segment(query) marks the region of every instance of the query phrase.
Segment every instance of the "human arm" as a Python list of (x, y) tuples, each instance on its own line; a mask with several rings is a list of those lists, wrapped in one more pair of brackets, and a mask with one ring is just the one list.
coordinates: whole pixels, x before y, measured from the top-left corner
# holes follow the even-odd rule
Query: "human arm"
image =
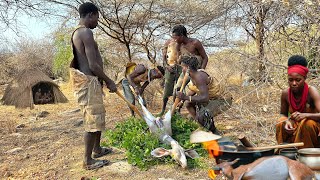
[(141, 90), (138, 85), (140, 85), (135, 83), (138, 83), (134, 81), (135, 78), (142, 74), (146, 72), (147, 70), (144, 65), (140, 64), (138, 64), (135, 68), (132, 73), (127, 76), (129, 84), (134, 88), (136, 94), (139, 95), (142, 93)]
[(320, 119), (320, 95), (318, 91), (314, 86), (310, 86), (309, 89), (309, 93), (310, 97), (313, 102), (315, 106), (315, 112), (317, 113), (306, 113), (296, 112), (292, 113), (291, 118), (296, 121), (299, 122), (303, 120), (304, 119), (311, 119), (315, 121), (319, 121)]
[(203, 46), (201, 42), (197, 40), (195, 43), (195, 46), (199, 54), (202, 58), (202, 60), (201, 69), (205, 69), (207, 65), (208, 61), (208, 57)]
[[(85, 54), (87, 58), (90, 71), (99, 78), (106, 82), (107, 87), (110, 91), (111, 92), (115, 92), (117, 89), (115, 83), (105, 74), (101, 65), (102, 61), (102, 59), (98, 59), (99, 57), (102, 58), (101, 57), (97, 49), (97, 46), (94, 40), (92, 31), (88, 29), (86, 29), (81, 36), (82, 41), (83, 43)], [(99, 55), (96, 54), (98, 53)]]
[(149, 85), (149, 81), (148, 81), (144, 82), (144, 83), (141, 88), (140, 90), (140, 94), (143, 94), (144, 91), (147, 86)]
[(289, 110), (288, 95), (288, 89), (286, 89), (282, 91), (281, 96), (281, 101), (280, 112), (281, 116), (285, 117), (288, 119), (285, 122), (285, 123), (284, 127), (287, 133), (292, 134), (294, 131), (296, 127), (296, 126), (295, 122), (290, 118), (292, 117), (288, 117)]
[(208, 75), (207, 74), (202, 72), (198, 72), (192, 79), (194, 84), (196, 85), (199, 91), (196, 96), (194, 91), (190, 92), (190, 94), (186, 95), (180, 92), (177, 93), (177, 97), (181, 99), (182, 100), (187, 100), (193, 102), (200, 103), (204, 103), (209, 101), (209, 92), (207, 84), (208, 79)]

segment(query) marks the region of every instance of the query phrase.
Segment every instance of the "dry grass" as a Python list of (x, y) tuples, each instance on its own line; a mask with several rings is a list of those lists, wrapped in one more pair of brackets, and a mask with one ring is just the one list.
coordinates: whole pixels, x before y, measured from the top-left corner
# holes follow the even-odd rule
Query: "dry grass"
[[(11, 106), (1, 106), (0, 111), (0, 133), (5, 137), (9, 137), (8, 133), (15, 132), (16, 125), (23, 123), (28, 122), (27, 126), (24, 130), (25, 136), (19, 139), (14, 137), (3, 146), (3, 152), (14, 148), (17, 144), (26, 148), (32, 148), (33, 145), (40, 149), (33, 149), (26, 151), (24, 156), (14, 155), (7, 157), (2, 155), (3, 166), (8, 166), (6, 172), (14, 172), (12, 176), (22, 179), (34, 179), (34, 177), (45, 179), (59, 177), (64, 179), (84, 176), (101, 177), (113, 176), (119, 179), (133, 175), (137, 178), (143, 179), (147, 177), (151, 179), (162, 177), (163, 172), (177, 179), (185, 178), (194, 174), (185, 175), (185, 173), (173, 171), (173, 169), (180, 169), (166, 166), (159, 170), (159, 167), (143, 172), (136, 170), (125, 175), (120, 175), (116, 172), (110, 172), (107, 168), (97, 171), (86, 173), (81, 168), (82, 148), (82, 127), (74, 128), (72, 118), (77, 119), (81, 118), (80, 112), (77, 116), (66, 117), (59, 115), (63, 112), (78, 108), (72, 89), (68, 83), (64, 83), (59, 87), (69, 101), (69, 103), (44, 105), (36, 105), (34, 110), (26, 109), (16, 109)], [(238, 71), (228, 70), (221, 71), (220, 67), (223, 64), (209, 64), (211, 73), (216, 74), (221, 79), (228, 79), (226, 83), (228, 91), (232, 94), (234, 100), (232, 108), (215, 118), (216, 124), (223, 134), (235, 140), (240, 133), (244, 133), (248, 139), (259, 146), (272, 145), (276, 144), (275, 135), (275, 122), (279, 115), (280, 98), (281, 88), (287, 87), (286, 82), (280, 80), (276, 83), (252, 84), (246, 87), (241, 86), (242, 79)], [(110, 94), (105, 88), (105, 102), (107, 113), (106, 123), (108, 128), (113, 128), (117, 122), (123, 121), (130, 116), (129, 110), (125, 102), (114, 94)], [(159, 81), (154, 81), (146, 90), (145, 96), (151, 112), (160, 112), (162, 103), (162, 93)], [(28, 120), (35, 117), (40, 111), (46, 111), (50, 113), (47, 118), (34, 121)], [(206, 170), (196, 170), (199, 174), (197, 178), (206, 176)], [(314, 80), (310, 83), (319, 87), (319, 81)], [(120, 159), (120, 154), (115, 154), (111, 159)], [(9, 158), (16, 158), (13, 164), (7, 163), (13, 159)], [(172, 102), (171, 98), (167, 107), (169, 108)], [(5, 169), (0, 165), (0, 171)], [(32, 153), (32, 155), (25, 155), (28, 153)], [(66, 166), (64, 169), (60, 166)], [(26, 136), (28, 132), (30, 136)]]
[(14, 133), (16, 132), (16, 128), (17, 124), (16, 120), (12, 118), (8, 118), (8, 119), (0, 121), (0, 134), (9, 134)]

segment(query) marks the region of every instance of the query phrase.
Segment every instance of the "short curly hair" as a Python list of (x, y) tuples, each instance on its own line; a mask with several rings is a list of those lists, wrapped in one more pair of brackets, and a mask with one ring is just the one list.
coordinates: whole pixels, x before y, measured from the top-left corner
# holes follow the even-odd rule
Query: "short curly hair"
[(183, 36), (187, 37), (187, 32), (186, 28), (182, 25), (177, 25), (172, 28), (172, 33), (174, 33), (178, 36)]
[(301, 66), (307, 67), (308, 63), (305, 57), (300, 55), (295, 55), (291, 56), (288, 60), (288, 66), (299, 65), (303, 65)]
[(182, 56), (181, 59), (181, 63), (183, 63), (187, 65), (191, 70), (197, 70), (198, 68), (199, 63), (197, 58), (193, 56)]
[(92, 13), (98, 13), (99, 10), (97, 6), (92, 3), (88, 2), (84, 3), (79, 6), (79, 12), (80, 18), (82, 18), (86, 16), (87, 14)]

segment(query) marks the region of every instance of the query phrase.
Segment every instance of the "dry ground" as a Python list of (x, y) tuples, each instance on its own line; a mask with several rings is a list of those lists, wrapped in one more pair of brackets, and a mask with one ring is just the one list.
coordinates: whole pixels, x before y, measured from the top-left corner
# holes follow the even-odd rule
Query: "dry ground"
[[(93, 171), (86, 171), (81, 168), (83, 153), (83, 126), (78, 124), (82, 118), (79, 112), (70, 113), (78, 107), (72, 94), (71, 90), (67, 84), (64, 84), (60, 87), (69, 100), (69, 103), (53, 105), (38, 105), (32, 110), (27, 109), (23, 110), (16, 109), (8, 106), (0, 106), (0, 179), (80, 179), (83, 177), (94, 179), (110, 179), (114, 180), (127, 179), (174, 180), (209, 179), (207, 175), (207, 169), (189, 169), (183, 170), (177, 165), (159, 165), (145, 171), (139, 169), (128, 164), (125, 157), (124, 150), (118, 149), (114, 149), (114, 153), (103, 158), (111, 160), (112, 164)], [(261, 86), (255, 86), (243, 87), (237, 86), (229, 87), (229, 92), (231, 92), (234, 98), (234, 103), (231, 109), (215, 118), (218, 127), (224, 135), (236, 140), (239, 133), (244, 133), (253, 142), (259, 146), (272, 145), (276, 145), (274, 125), (276, 118), (278, 117), (280, 88), (276, 86), (272, 86), (265, 84)], [(116, 122), (124, 121), (129, 115), (129, 111), (123, 101), (114, 94), (106, 93), (105, 101), (107, 113), (107, 128), (114, 128)], [(161, 95), (153, 97), (153, 102), (150, 102), (150, 110), (155, 113), (160, 111), (161, 103)], [(204, 160), (208, 167), (214, 166), (214, 160), (208, 158)], [(39, 117), (39, 112), (47, 111), (49, 114), (45, 117)], [(150, 88), (148, 92), (153, 92), (158, 91)], [(319, 86), (319, 80), (315, 85)], [(18, 124), (21, 128), (16, 128)], [(217, 179), (223, 179), (222, 176)]]
[[(23, 110), (18, 110), (13, 107), (3, 106), (0, 107), (0, 171), (0, 179), (80, 179), (84, 177), (95, 179), (111, 179), (115, 180), (119, 179), (176, 179), (207, 179), (207, 169), (190, 169), (184, 170), (176, 165), (160, 165), (144, 171), (130, 165), (126, 161), (124, 151), (119, 149), (114, 149), (114, 153), (103, 158), (111, 160), (112, 164), (94, 171), (86, 171), (82, 169), (83, 145), (83, 126), (78, 124), (82, 118), (80, 112), (70, 113), (66, 112), (77, 109), (77, 105), (68, 85), (65, 84), (60, 87), (69, 100), (69, 103), (53, 105), (36, 105), (34, 110), (27, 109)], [(116, 122), (122, 121), (129, 116), (129, 112), (123, 101), (114, 94), (107, 94), (105, 99), (107, 114), (107, 128), (113, 128)], [(46, 110), (49, 114), (45, 117), (39, 117), (39, 113)], [(20, 128), (16, 129), (17, 125), (23, 126)]]

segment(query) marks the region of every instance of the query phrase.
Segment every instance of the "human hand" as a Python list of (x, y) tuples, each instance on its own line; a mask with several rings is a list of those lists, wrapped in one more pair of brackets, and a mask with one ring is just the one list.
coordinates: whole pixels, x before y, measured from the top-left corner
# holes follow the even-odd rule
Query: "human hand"
[(110, 92), (112, 92), (112, 93), (117, 91), (117, 88), (115, 83), (113, 82), (115, 81), (106, 81), (106, 85)]
[(179, 92), (176, 92), (176, 97), (180, 99), (181, 100), (188, 100), (186, 98), (187, 96), (181, 92), (177, 91)]
[(284, 127), (287, 133), (292, 134), (293, 134), (296, 128), (296, 125), (294, 121), (290, 119), (286, 121), (285, 120), (285, 124)]
[(291, 114), (291, 119), (297, 122), (299, 122), (307, 118), (308, 113), (305, 113), (295, 112)]
[(135, 86), (134, 89), (136, 95), (140, 95), (141, 93), (141, 89), (137, 86)]
[(174, 71), (174, 68), (171, 66), (166, 66), (166, 69), (171, 73), (175, 72)]

